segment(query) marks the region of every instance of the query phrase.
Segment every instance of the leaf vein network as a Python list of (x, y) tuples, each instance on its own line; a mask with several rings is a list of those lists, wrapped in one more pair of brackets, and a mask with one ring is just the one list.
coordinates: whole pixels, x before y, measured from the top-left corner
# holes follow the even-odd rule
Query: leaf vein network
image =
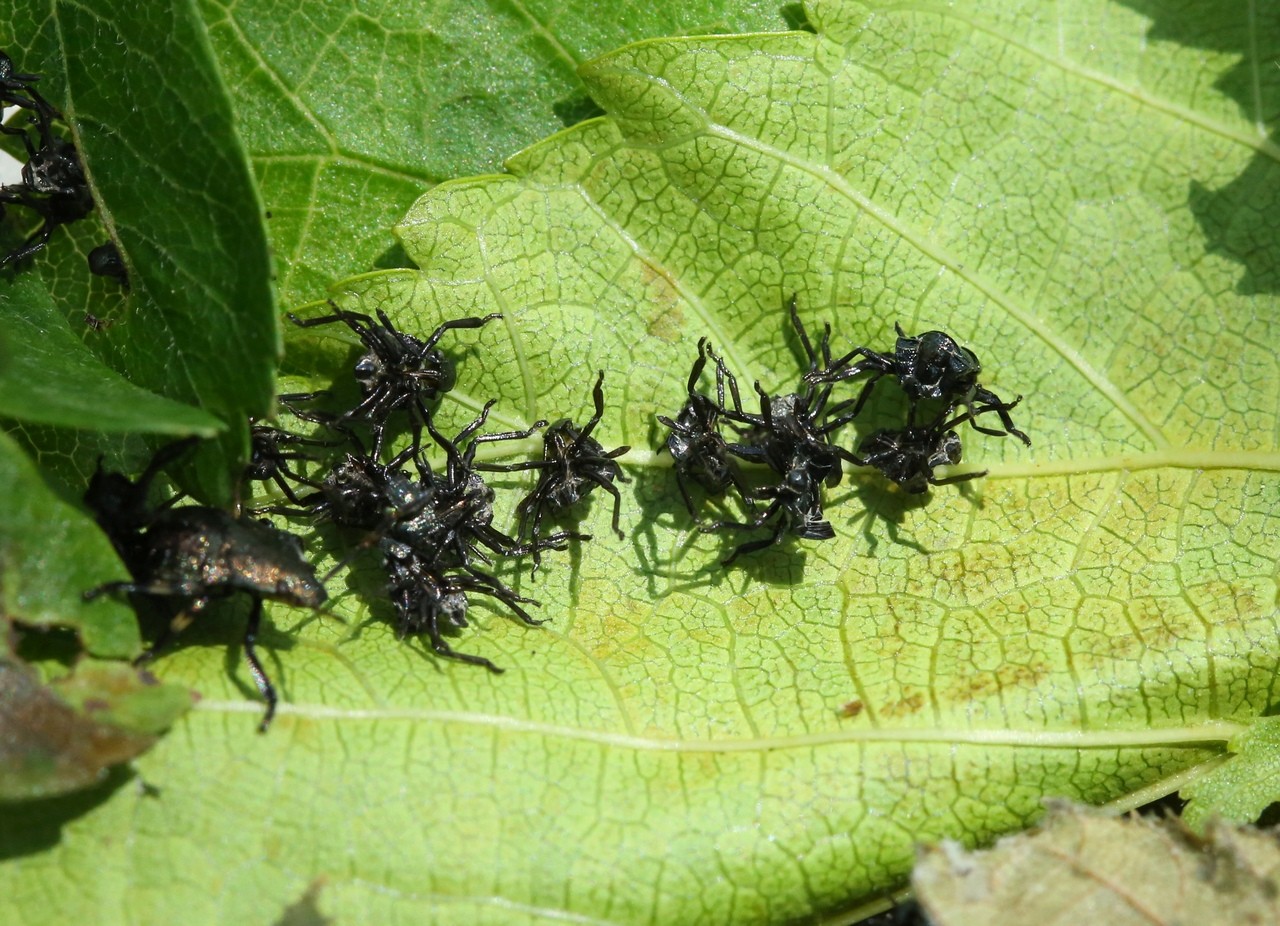
[[(990, 27), (967, 15), (960, 13), (953, 7), (923, 3), (898, 5), (897, 10), (930, 13), (962, 22), (972, 30), (1003, 42), (1062, 71), (1129, 97), (1140, 105), (1171, 116), (1219, 136), (1238, 143), (1280, 163), (1280, 146), (1268, 139), (1264, 131), (1261, 137), (1254, 137), (1174, 102), (1147, 93), (1142, 88), (1128, 85), (1112, 76), (1086, 67), (1061, 57), (1057, 57)], [(1251, 14), (1254, 0), (1249, 0)]]
[(964, 263), (935, 244), (904, 227), (886, 210), (855, 191), (845, 179), (830, 168), (797, 157), (786, 151), (720, 124), (708, 123), (707, 133), (770, 157), (779, 159), (825, 183), (854, 207), (879, 222), (887, 229), (912, 244), (924, 254), (941, 265), (950, 269), (981, 293), (1003, 309), (1029, 333), (1039, 339), (1077, 371), (1144, 435), (1155, 447), (1163, 449), (1170, 446), (1169, 440), (1109, 379), (1087, 362), (1080, 352), (1066, 343), (1059, 334), (1018, 306), (1008, 294), (967, 268)]

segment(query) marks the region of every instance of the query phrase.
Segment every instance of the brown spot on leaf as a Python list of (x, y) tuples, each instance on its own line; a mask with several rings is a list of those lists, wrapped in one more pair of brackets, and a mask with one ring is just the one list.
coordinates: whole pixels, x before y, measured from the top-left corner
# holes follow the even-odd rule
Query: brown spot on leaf
[(647, 309), (646, 333), (668, 343), (678, 343), (682, 338), (685, 323), (681, 299), (669, 275), (645, 262), (641, 267), (641, 274), (645, 285), (642, 297), (642, 311)]
[(91, 720), (75, 710), (46, 687), (29, 667), (13, 661), (0, 661), (0, 799), (27, 799), (45, 797), (89, 786), (101, 780), (109, 767), (135, 757), (154, 743), (155, 737), (134, 733)]
[(1029, 664), (1004, 664), (993, 672), (984, 672), (960, 678), (943, 692), (943, 699), (953, 702), (964, 702), (984, 699), (1003, 691), (1032, 688), (1053, 672), (1052, 667), (1042, 661)]
[(925, 698), (922, 692), (916, 692), (882, 707), (879, 712), (881, 717), (905, 716), (911, 714), (917, 713), (924, 707)]
[(849, 718), (854, 718), (861, 714), (864, 708), (863, 701), (855, 699), (848, 702), (841, 706), (838, 712), (842, 717)]

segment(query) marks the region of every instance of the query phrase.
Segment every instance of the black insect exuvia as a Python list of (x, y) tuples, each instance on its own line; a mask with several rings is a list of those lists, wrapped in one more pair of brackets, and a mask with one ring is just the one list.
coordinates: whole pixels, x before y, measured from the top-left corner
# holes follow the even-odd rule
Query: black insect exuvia
[(47, 120), (37, 126), (40, 143), (37, 148), (26, 131), (14, 130), (9, 133), (21, 136), (29, 158), (20, 171), (23, 179), (19, 184), (0, 186), (0, 204), (18, 205), (29, 209), (42, 219), (42, 224), (24, 243), (0, 259), (0, 266), (30, 257), (45, 247), (57, 227), (82, 219), (94, 208), (93, 198), (76, 149), (70, 142), (52, 133)]
[(569, 539), (583, 539), (585, 535), (569, 532), (558, 532), (523, 544), (492, 525), (495, 492), (480, 476), (482, 466), (475, 463), (476, 450), (483, 444), (528, 438), (547, 424), (539, 420), (525, 430), (478, 434), (495, 402), (488, 401), (478, 416), (451, 439), (440, 433), (431, 420), (427, 422), (428, 431), (448, 457), (444, 474), (433, 473), (420, 456), (416, 458), (422, 483), (429, 491), (429, 501), (417, 505), (418, 513), (407, 512), (390, 532), (393, 537), (425, 551), (433, 551), (433, 565), (471, 567), (473, 556), (489, 561), (482, 548), (498, 556), (511, 557), (532, 553), (536, 556), (544, 549), (563, 549)]
[(161, 638), (138, 659), (139, 664), (150, 660), (172, 634), (180, 632), (202, 613), (211, 601), (243, 591), (252, 603), (243, 640), (245, 658), (256, 685), (268, 706), (258, 729), (265, 732), (274, 715), (277, 703), (276, 691), (257, 656), (255, 646), (265, 598), (303, 607), (319, 607), (327, 598), (324, 587), (304, 558), (300, 539), (265, 522), (236, 517), (221, 509), (202, 506), (153, 507), (147, 502), (151, 483), (160, 470), (190, 446), (190, 440), (164, 447), (136, 482), (118, 473), (95, 472), (84, 500), (121, 555), (132, 576), (132, 581), (110, 582), (84, 593), (87, 601), (108, 593), (123, 592), (177, 602), (178, 612)]
[(750, 496), (750, 501), (769, 501), (768, 507), (748, 521), (723, 520), (704, 525), (700, 529), (707, 532), (727, 528), (754, 530), (767, 526), (772, 528), (766, 537), (740, 544), (721, 565), (729, 566), (741, 555), (770, 547), (789, 535), (804, 539), (825, 540), (835, 536), (834, 530), (824, 514), (821, 493), (825, 478), (825, 463), (815, 467), (813, 459), (797, 454), (790, 461), (778, 482), (758, 488)]
[(444, 637), (444, 631), (467, 628), (468, 594), (474, 592), (501, 600), (525, 625), (536, 626), (543, 622), (530, 616), (521, 605), (527, 604), (538, 605), (537, 601), (519, 595), (495, 578), (473, 567), (445, 570), (420, 554), (415, 545), (384, 537), (379, 543), (389, 582), (389, 594), (397, 613), (397, 634), (400, 638), (425, 633), (435, 652), (444, 657), (484, 667), (497, 674), (504, 671), (489, 659), (453, 649)]
[[(33, 111), (37, 120), (47, 122), (61, 117), (57, 110), (40, 94), (34, 85), (41, 79), (39, 75), (18, 73), (11, 57), (0, 50), (0, 103), (5, 107), (14, 106)], [(0, 126), (0, 130), (8, 134), (19, 134), (21, 130), (8, 126)]]
[[(657, 416), (657, 420), (671, 431), (662, 447), (671, 455), (679, 489), (690, 515), (696, 518), (694, 506), (687, 487), (687, 480), (692, 477), (710, 496), (722, 495), (731, 484), (741, 493), (747, 492), (736, 465), (730, 456), (726, 441), (720, 430), (720, 421), (725, 405), (726, 382), (737, 410), (741, 413), (741, 403), (736, 380), (721, 358), (713, 353), (705, 337), (698, 341), (698, 357), (692, 366), (687, 387), (688, 399), (674, 420), (665, 416)], [(708, 359), (714, 360), (716, 370), (716, 401), (698, 391), (698, 384)]]
[(340, 446), (341, 442), (307, 437), (264, 425), (252, 425), (250, 458), (244, 477), (246, 481), (272, 481), (294, 505), (303, 505), (288, 480), (319, 490), (319, 485), (305, 478), (291, 468), (291, 464), (312, 459), (309, 455), (295, 448), (303, 447), (330, 448)]
[[(741, 555), (772, 546), (789, 535), (807, 539), (831, 539), (835, 532), (823, 514), (822, 485), (837, 485), (843, 476), (842, 461), (858, 463), (854, 454), (833, 442), (833, 435), (854, 417), (841, 406), (829, 407), (832, 387), (808, 384), (802, 392), (772, 397), (756, 382), (755, 387), (760, 399), (760, 415), (750, 415), (721, 407), (723, 418), (745, 425), (745, 441), (727, 444), (728, 451), (741, 459), (766, 465), (775, 475), (776, 481), (742, 495), (749, 506), (759, 501), (769, 502), (765, 510), (746, 521), (721, 520), (704, 526), (702, 530), (772, 528), (765, 538), (740, 544), (723, 565), (730, 565)], [(789, 303), (790, 320), (799, 337), (810, 373), (818, 369), (819, 353), (824, 361), (830, 361), (828, 325), (816, 352), (798, 315), (795, 296)]]
[[(487, 464), (477, 467), (489, 471), (513, 471), (535, 469), (540, 471), (538, 483), (516, 507), (520, 517), (519, 537), (531, 537), (534, 574), (540, 566), (541, 534), (542, 519), (549, 512), (558, 512), (575, 505), (599, 485), (613, 496), (612, 528), (621, 540), (625, 537), (620, 525), (621, 497), (613, 481), (631, 481), (621, 471), (616, 459), (630, 450), (628, 445), (608, 451), (591, 435), (604, 414), (603, 384), (604, 373), (601, 369), (593, 388), (594, 414), (581, 429), (569, 419), (563, 419), (550, 426), (543, 434), (543, 459), (505, 465)], [(588, 535), (577, 535), (579, 539), (589, 539)]]
[(114, 242), (109, 241), (92, 249), (87, 256), (88, 269), (92, 274), (116, 279), (126, 291), (130, 288), (127, 268), (118, 248)]
[(915, 337), (907, 336), (900, 325), (896, 325), (897, 339), (894, 353), (880, 353), (863, 346), (855, 347), (842, 357), (806, 374), (806, 381), (813, 383), (832, 383), (852, 378), (865, 373), (871, 374), (853, 405), (851, 415), (858, 415), (877, 382), (885, 376), (895, 376), (909, 402), (908, 426), (914, 426), (918, 404), (925, 400), (942, 400), (946, 405), (948, 415), (955, 407), (964, 406), (968, 411), (960, 420), (974, 421), (976, 405), (999, 415), (1004, 426), (1004, 431), (974, 427), (985, 433), (1000, 435), (1012, 434), (1029, 446), (1030, 441), (1026, 434), (1016, 428), (1007, 412), (1022, 398), (1007, 403), (977, 382), (983, 368), (976, 355), (943, 331), (932, 330)]
[[(494, 494), (473, 466), (477, 446), (498, 441), (527, 438), (546, 422), (538, 422), (526, 430), (477, 435), (491, 409), (492, 402), (453, 439), (441, 435), (430, 418), (426, 424), (432, 437), (446, 452), (449, 461), (443, 473), (435, 473), (415, 447), (407, 448), (385, 465), (365, 455), (348, 454), (321, 482), (317, 491), (300, 499), (303, 510), (269, 509), (293, 514), (308, 512), (366, 534), (333, 570), (341, 569), (363, 549), (377, 547), (387, 576), (389, 594), (397, 613), (396, 625), (399, 637), (426, 633), (438, 655), (502, 671), (489, 660), (454, 650), (443, 637), (445, 632), (465, 626), (469, 592), (499, 599), (525, 624), (538, 624), (520, 605), (538, 603), (521, 596), (477, 567), (476, 562), (490, 562), (492, 556), (519, 556), (536, 549), (560, 548), (575, 534), (557, 533), (532, 544), (521, 544), (492, 525)], [(402, 468), (412, 459), (419, 477), (413, 479)]]
[[(377, 310), (378, 321), (367, 315), (343, 309), (331, 301), (333, 313), (307, 320), (288, 315), (294, 323), (305, 328), (340, 323), (347, 325), (360, 339), (367, 351), (355, 363), (354, 375), (362, 391), (362, 402), (339, 416), (339, 421), (356, 421), (368, 423), (374, 435), (374, 457), (380, 456), (387, 420), (396, 409), (405, 408), (410, 415), (416, 443), (422, 426), (430, 414), (427, 404), (454, 386), (455, 370), (453, 363), (436, 345), (445, 332), (450, 330), (478, 328), (490, 321), (501, 318), (501, 314), (457, 319), (442, 323), (425, 341), (397, 329), (382, 309)], [(315, 396), (295, 395), (292, 401), (301, 401)]]
[(937, 467), (955, 465), (962, 461), (962, 448), (960, 439), (954, 428), (964, 421), (970, 421), (977, 430), (1003, 435), (1005, 431), (990, 431), (972, 422), (975, 417), (984, 413), (1006, 411), (1017, 404), (1016, 399), (1013, 403), (972, 407), (959, 416), (946, 420), (945, 415), (927, 425), (911, 425), (895, 429), (879, 429), (865, 437), (858, 446), (859, 463), (877, 468), (884, 476), (912, 494), (923, 494), (932, 485), (950, 485), (986, 476), (985, 470), (938, 478), (933, 473)]
[[(736, 410), (723, 409), (724, 418), (748, 425), (745, 442), (727, 445), (730, 452), (743, 459), (766, 464), (780, 477), (795, 471), (797, 458), (803, 460), (803, 469), (830, 485), (838, 484), (842, 476), (841, 460), (856, 462), (852, 453), (832, 443), (832, 435), (854, 418), (854, 413), (845, 411), (843, 405), (828, 408), (832, 387), (807, 384), (803, 392), (772, 397), (756, 382), (755, 388), (760, 400), (760, 415), (746, 415)], [(819, 354), (814, 348), (798, 315), (796, 296), (789, 302), (789, 316), (806, 356), (809, 374), (817, 371)], [(824, 362), (830, 362), (830, 325), (825, 327), (819, 349)]]
[(397, 469), (380, 463), (364, 454), (348, 452), (328, 471), (312, 492), (297, 498), (297, 509), (276, 505), (261, 506), (257, 512), (312, 517), (320, 521), (326, 521), (346, 529), (372, 531), (383, 525), (389, 513), (416, 500), (417, 494), (410, 479)]

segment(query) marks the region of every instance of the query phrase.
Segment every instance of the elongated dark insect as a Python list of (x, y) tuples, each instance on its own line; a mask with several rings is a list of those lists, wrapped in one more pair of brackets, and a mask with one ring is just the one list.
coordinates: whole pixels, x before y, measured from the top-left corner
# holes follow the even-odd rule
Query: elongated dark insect
[(327, 598), (325, 589), (303, 557), (301, 541), (296, 536), (254, 519), (238, 518), (221, 509), (202, 506), (151, 507), (148, 502), (150, 484), (162, 468), (191, 446), (191, 441), (182, 441), (161, 450), (137, 482), (117, 473), (96, 472), (84, 500), (121, 555), (133, 580), (107, 583), (85, 593), (86, 600), (121, 592), (177, 602), (178, 611), (165, 634), (136, 661), (139, 665), (152, 660), (165, 642), (200, 616), (211, 601), (243, 591), (253, 602), (243, 638), (244, 657), (257, 687), (268, 707), (258, 729), (264, 733), (275, 714), (278, 699), (274, 688), (255, 652), (264, 598), (302, 607), (318, 608)]

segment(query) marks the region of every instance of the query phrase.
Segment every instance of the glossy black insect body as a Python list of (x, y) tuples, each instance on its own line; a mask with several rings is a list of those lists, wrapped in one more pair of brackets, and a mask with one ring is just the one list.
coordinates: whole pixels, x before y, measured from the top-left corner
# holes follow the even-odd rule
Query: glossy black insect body
[(973, 426), (984, 433), (999, 435), (1012, 434), (1029, 446), (1030, 440), (1025, 433), (1016, 428), (1008, 414), (1022, 397), (1007, 403), (977, 382), (983, 368), (976, 354), (942, 331), (932, 330), (915, 337), (907, 336), (900, 325), (895, 325), (898, 337), (893, 353), (881, 353), (862, 346), (856, 347), (821, 370), (812, 370), (805, 377), (810, 383), (834, 383), (867, 373), (871, 374), (853, 405), (851, 415), (856, 416), (869, 397), (876, 383), (885, 376), (895, 376), (910, 404), (908, 427), (915, 425), (918, 404), (926, 400), (942, 400), (946, 406), (945, 415), (961, 405), (968, 411), (961, 419), (973, 422), (978, 404), (1000, 416), (1004, 431)]
[[(797, 462), (803, 463), (802, 469), (830, 485), (838, 484), (842, 475), (841, 460), (854, 461), (852, 454), (832, 442), (833, 435), (853, 418), (853, 413), (845, 413), (843, 407), (828, 408), (832, 387), (808, 384), (803, 392), (772, 397), (756, 382), (755, 388), (760, 400), (760, 415), (747, 415), (725, 409), (724, 416), (748, 426), (745, 443), (732, 443), (728, 449), (738, 457), (767, 465), (780, 477), (795, 471)], [(829, 363), (830, 326), (825, 326), (819, 350), (815, 350), (799, 317), (794, 295), (789, 303), (789, 315), (806, 356), (810, 374), (818, 370), (819, 351), (823, 360)]]
[(942, 331), (928, 331), (917, 337), (909, 337), (897, 324), (897, 341), (894, 353), (882, 353), (863, 346), (856, 347), (821, 370), (810, 370), (805, 379), (812, 383), (829, 383), (850, 379), (865, 373), (871, 373), (854, 406), (854, 414), (861, 410), (876, 383), (885, 376), (895, 376), (912, 404), (925, 399), (953, 399), (963, 396), (976, 386), (982, 367), (975, 354)]
[[(687, 386), (688, 399), (674, 420), (665, 416), (656, 418), (671, 431), (663, 446), (672, 457), (678, 486), (690, 515), (696, 517), (694, 506), (687, 487), (687, 480), (693, 478), (710, 496), (722, 495), (731, 484), (741, 493), (747, 492), (736, 465), (730, 455), (727, 443), (720, 430), (720, 419), (725, 408), (726, 382), (737, 409), (742, 412), (736, 380), (720, 358), (711, 351), (705, 337), (698, 341), (698, 357), (693, 364)], [(699, 380), (709, 358), (716, 364), (716, 401), (698, 391)]]
[[(288, 316), (299, 327), (312, 327), (338, 323), (346, 324), (360, 339), (367, 351), (355, 362), (354, 375), (364, 395), (360, 403), (340, 416), (339, 421), (367, 422), (374, 434), (374, 458), (380, 455), (385, 428), (390, 415), (398, 409), (405, 408), (411, 417), (416, 444), (422, 425), (431, 414), (427, 404), (454, 386), (456, 371), (451, 360), (435, 346), (446, 331), (480, 327), (502, 316), (498, 314), (445, 321), (424, 341), (395, 327), (384, 311), (377, 310), (378, 321), (367, 315), (346, 310), (331, 302), (334, 312), (330, 315), (308, 319)], [(293, 400), (302, 400), (310, 396), (293, 396)]]
[(265, 513), (312, 517), (348, 529), (370, 531), (380, 528), (397, 510), (417, 504), (420, 491), (398, 467), (384, 465), (363, 454), (346, 453), (325, 475), (312, 492), (297, 498), (298, 508), (271, 505), (258, 510)]
[(397, 613), (397, 635), (402, 638), (419, 634), (427, 635), (434, 651), (443, 657), (482, 666), (495, 673), (504, 671), (489, 659), (453, 649), (444, 637), (444, 631), (467, 628), (468, 594), (480, 594), (495, 598), (502, 602), (526, 625), (536, 626), (543, 622), (530, 616), (522, 604), (538, 605), (537, 601), (519, 595), (498, 580), (473, 567), (445, 570), (421, 555), (414, 545), (384, 537), (379, 544), (389, 582), (389, 594)]
[(233, 516), (222, 509), (194, 506), (151, 509), (146, 502), (151, 482), (162, 466), (190, 445), (185, 441), (162, 450), (137, 483), (118, 474), (96, 473), (85, 500), (123, 557), (133, 581), (108, 583), (86, 593), (86, 600), (117, 591), (178, 602), (179, 610), (167, 633), (139, 658), (139, 663), (151, 660), (167, 637), (184, 629), (214, 600), (242, 592), (250, 596), (252, 605), (243, 639), (245, 660), (268, 707), (258, 729), (265, 731), (275, 713), (278, 697), (255, 652), (263, 600), (271, 599), (302, 607), (318, 607), (327, 599), (325, 589), (303, 557), (300, 539), (263, 522)]
[(87, 256), (88, 270), (94, 275), (113, 278), (127, 291), (130, 287), (128, 272), (120, 251), (114, 242), (109, 241), (92, 249)]
[(961, 461), (962, 451), (960, 439), (954, 430), (922, 426), (910, 426), (900, 429), (880, 429), (867, 436), (857, 447), (865, 465), (876, 467), (887, 479), (899, 484), (907, 493), (918, 494), (926, 492), (930, 485), (943, 485), (965, 481), (986, 475), (986, 471), (968, 473), (942, 479), (933, 476), (935, 468), (946, 465), (955, 465)]
[(773, 546), (789, 535), (804, 539), (823, 540), (835, 537), (834, 529), (824, 515), (821, 494), (827, 471), (822, 464), (815, 468), (811, 460), (795, 456), (777, 484), (760, 487), (750, 496), (753, 501), (769, 501), (768, 506), (750, 521), (719, 521), (700, 527), (704, 532), (729, 528), (755, 530), (768, 526), (771, 532), (764, 538), (740, 544), (721, 565), (730, 566), (739, 556)]
[(94, 208), (93, 198), (74, 145), (50, 132), (46, 126), (41, 126), (41, 146), (35, 147), (27, 133), (20, 132), (30, 158), (22, 169), (23, 182), (15, 185), (0, 186), (0, 204), (19, 205), (31, 210), (43, 220), (41, 226), (21, 245), (0, 259), (0, 266), (30, 257), (45, 247), (57, 227), (82, 219)]
[[(630, 450), (630, 446), (621, 446), (607, 452), (591, 435), (603, 416), (604, 408), (603, 385), (604, 372), (600, 371), (593, 389), (594, 414), (581, 429), (567, 418), (550, 426), (544, 433), (543, 459), (518, 464), (486, 465), (481, 468), (494, 471), (540, 470), (540, 477), (534, 488), (516, 507), (520, 517), (519, 537), (531, 537), (534, 574), (540, 566), (541, 521), (548, 512), (562, 511), (575, 505), (598, 486), (613, 495), (612, 528), (621, 540), (625, 537), (620, 525), (621, 496), (614, 481), (631, 481), (621, 471), (615, 459)], [(587, 540), (587, 535), (572, 535)]]
[(251, 430), (251, 452), (244, 478), (249, 481), (272, 481), (295, 506), (303, 504), (290, 484), (290, 480), (313, 489), (320, 488), (317, 484), (299, 474), (292, 468), (292, 464), (312, 459), (309, 455), (295, 448), (304, 447), (338, 447), (340, 442), (306, 437), (265, 425), (252, 425)]
[(985, 476), (987, 471), (970, 472), (938, 479), (934, 474), (936, 467), (956, 465), (962, 461), (962, 442), (954, 428), (964, 421), (970, 421), (977, 430), (1004, 435), (1004, 431), (993, 431), (981, 427), (971, 420), (978, 415), (992, 412), (1003, 414), (1016, 403), (1007, 404), (982, 405), (968, 409), (962, 414), (949, 420), (944, 417), (928, 425), (911, 425), (897, 429), (879, 429), (862, 440), (857, 449), (861, 464), (874, 467), (908, 493), (923, 494), (931, 486), (954, 484)]
[[(37, 121), (45, 124), (62, 116), (40, 93), (34, 85), (41, 79), (39, 75), (18, 73), (11, 57), (0, 50), (0, 103), (3, 107), (16, 106), (33, 112)], [(8, 134), (18, 134), (21, 130), (5, 126), (0, 128)]]
[[(759, 416), (722, 408), (722, 415), (745, 426), (744, 442), (728, 444), (728, 451), (741, 459), (765, 465), (775, 474), (776, 482), (743, 494), (749, 504), (767, 500), (766, 509), (748, 521), (717, 521), (701, 528), (708, 531), (730, 528), (749, 530), (770, 527), (770, 533), (764, 538), (739, 545), (723, 565), (730, 565), (741, 555), (770, 547), (789, 535), (805, 539), (831, 539), (835, 532), (823, 514), (822, 486), (838, 484), (843, 474), (842, 462), (859, 463), (857, 456), (832, 441), (836, 433), (854, 417), (841, 406), (829, 407), (832, 386), (810, 384), (801, 392), (772, 397), (758, 383), (754, 385), (761, 402)], [(819, 370), (819, 358), (830, 363), (828, 325), (816, 351), (798, 315), (796, 299), (793, 295), (789, 305), (790, 320), (800, 340), (810, 373)]]
[(485, 550), (505, 558), (533, 553), (536, 558), (545, 549), (563, 549), (569, 539), (583, 539), (585, 535), (569, 532), (558, 532), (523, 544), (492, 526), (495, 493), (480, 475), (481, 470), (506, 470), (504, 466), (477, 465), (474, 456), (482, 444), (528, 438), (547, 424), (540, 420), (524, 430), (477, 435), (495, 402), (490, 400), (480, 414), (452, 439), (446, 438), (428, 421), (428, 431), (447, 456), (447, 466), (444, 474), (435, 474), (419, 459), (418, 464), (423, 483), (430, 488), (430, 499), (420, 512), (392, 529), (392, 535), (427, 552), (434, 550), (434, 565), (471, 567), (473, 556), (488, 561)]

